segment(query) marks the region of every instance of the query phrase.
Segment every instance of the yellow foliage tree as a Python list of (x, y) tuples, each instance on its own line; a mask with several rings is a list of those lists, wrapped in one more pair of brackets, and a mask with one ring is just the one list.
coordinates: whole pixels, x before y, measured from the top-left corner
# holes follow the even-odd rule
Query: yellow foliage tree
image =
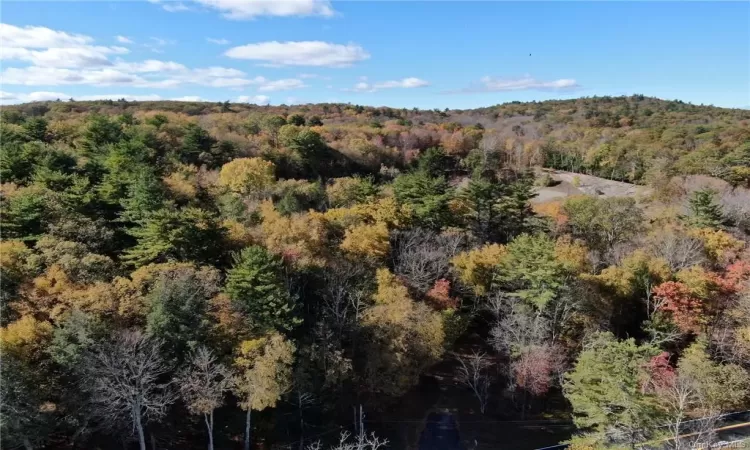
[(181, 165), (174, 171), (163, 179), (164, 183), (171, 193), (177, 198), (186, 201), (193, 200), (196, 196), (198, 192), (198, 182), (197, 180), (198, 168), (192, 165)]
[(507, 253), (505, 246), (497, 244), (491, 244), (458, 254), (451, 261), (460, 280), (465, 284), (473, 288), (476, 295), (483, 295), (487, 293), (491, 285), (496, 268), (501, 264), (503, 259)]
[(21, 290), (21, 294), (25, 301), (21, 302), (14, 302), (12, 306), (20, 316), (28, 315), (47, 320), (55, 320), (70, 307), (68, 300), (72, 292), (84, 288), (71, 281), (67, 274), (63, 271), (61, 267), (55, 264), (49, 267), (45, 273), (33, 279), (31, 283), (24, 285)]
[(568, 235), (557, 239), (555, 246), (555, 258), (562, 263), (565, 270), (570, 273), (578, 274), (590, 271), (591, 265), (588, 256), (588, 250), (586, 246), (579, 241), (573, 241)]
[(671, 275), (671, 270), (666, 260), (651, 255), (640, 249), (622, 259), (619, 265), (606, 268), (599, 274), (588, 277), (598, 281), (603, 285), (609, 288), (617, 294), (624, 297), (639, 294), (649, 295), (653, 287), (660, 283), (669, 279)]
[(4, 240), (0, 242), (0, 268), (5, 278), (9, 276), (15, 279), (21, 278), (26, 272), (26, 263), (32, 252), (22, 241), (16, 240)]
[(367, 224), (357, 225), (347, 229), (343, 240), (340, 247), (343, 251), (356, 257), (375, 259), (377, 260), (385, 258), (388, 254), (390, 250), (389, 232), (385, 223), (380, 222), (372, 225)]
[(654, 287), (670, 279), (672, 275), (671, 269), (667, 261), (662, 258), (652, 256), (640, 248), (624, 258), (619, 265), (608, 267), (596, 275), (583, 274), (582, 278), (593, 281), (600, 286), (609, 290), (618, 296), (623, 297), (637, 296), (644, 299), (649, 318), (655, 313), (657, 308), (656, 303), (652, 301), (652, 292)]
[(322, 215), (317, 213), (297, 214), (287, 217), (278, 212), (271, 201), (265, 201), (260, 205), (260, 210), (263, 220), (261, 228), (266, 248), (273, 253), (280, 255), (285, 259), (303, 267), (312, 266), (322, 266), (325, 262), (324, 258), (326, 242), (326, 226)]
[(348, 208), (336, 208), (330, 209), (324, 213), (324, 217), (327, 222), (340, 227), (346, 228), (363, 223), (370, 224), (379, 223), (383, 223), (390, 229), (394, 229), (402, 228), (408, 225), (412, 218), (413, 212), (410, 206), (398, 204), (394, 197), (385, 197), (380, 199), (375, 200)]
[(52, 337), (53, 327), (48, 321), (40, 321), (29, 315), (26, 315), (8, 325), (0, 330), (0, 351), (11, 353), (23, 361), (33, 362), (42, 357), (44, 351)]
[(374, 194), (375, 189), (373, 185), (369, 182), (360, 178), (350, 177), (343, 177), (341, 178), (335, 178), (332, 183), (326, 187), (326, 192), (330, 205), (337, 207), (346, 207), (360, 202), (365, 200), (369, 197)]
[(728, 262), (737, 257), (738, 253), (742, 250), (745, 245), (743, 241), (735, 238), (725, 231), (709, 228), (691, 229), (688, 234), (698, 239), (703, 243), (706, 254), (715, 262), (722, 263)]
[(702, 299), (708, 299), (716, 288), (715, 278), (706, 270), (699, 266), (691, 266), (691, 267), (678, 271), (675, 275), (676, 279), (687, 287), (691, 294)]
[(423, 369), (439, 360), (442, 354), (446, 337), (442, 315), (424, 304), (412, 301), (404, 284), (387, 269), (378, 269), (376, 276), (378, 287), (373, 297), (374, 305), (364, 312), (362, 323), (370, 336), (367, 342), (367, 364), (364, 378), (372, 391), (395, 395), (402, 394), (417, 382), (420, 374)]
[(234, 219), (226, 219), (222, 222), (222, 226), (227, 230), (227, 240), (232, 247), (238, 249), (246, 247), (255, 244), (256, 240), (252, 229), (240, 222)]
[(235, 159), (223, 165), (219, 175), (219, 184), (226, 187), (232, 191), (245, 195), (255, 193), (260, 193), (272, 186), (275, 181), (275, 166), (272, 162), (259, 158), (256, 157), (252, 158), (241, 158)]
[(170, 262), (166, 263), (151, 264), (141, 267), (131, 273), (129, 277), (116, 277), (110, 285), (109, 297), (116, 307), (119, 320), (132, 325), (143, 325), (150, 306), (148, 296), (151, 289), (161, 277), (189, 269), (195, 270), (198, 277), (208, 282), (218, 278), (218, 273), (216, 269), (206, 266), (197, 268), (193, 263)]
[(558, 228), (564, 226), (568, 219), (567, 216), (564, 212), (562, 201), (550, 201), (546, 202), (532, 204), (532, 210), (538, 215), (550, 218)]
[(251, 422), (251, 414), (252, 410), (260, 411), (268, 407), (274, 407), (283, 395), (291, 388), (295, 346), (278, 333), (274, 333), (258, 339), (243, 341), (240, 345), (234, 364), (237, 374), (234, 381), (234, 392), (239, 398), (241, 408), (246, 411), (246, 423), (244, 449), (249, 450), (250, 446)]

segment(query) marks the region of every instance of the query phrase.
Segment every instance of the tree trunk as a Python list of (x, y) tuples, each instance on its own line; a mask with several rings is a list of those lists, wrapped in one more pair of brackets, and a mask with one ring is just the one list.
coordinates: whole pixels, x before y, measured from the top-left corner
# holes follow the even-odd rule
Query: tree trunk
[(146, 450), (146, 445), (144, 432), (143, 427), (141, 421), (140, 410), (136, 411), (133, 411), (133, 416), (138, 435), (139, 441), (139, 446), (140, 450)]
[(250, 450), (250, 444), (251, 422), (251, 414), (252, 410), (250, 407), (247, 411), (246, 416), (245, 433), (244, 446), (244, 450)]
[(23, 439), (23, 445), (25, 449), (26, 450), (33, 450), (33, 447), (29, 439), (25, 437)]
[(299, 446), (300, 450), (304, 450), (304, 425), (303, 410), (301, 392), (298, 392), (298, 405), (300, 425), (300, 442)]
[(157, 450), (156, 441), (155, 437), (153, 433), (154, 432), (149, 432), (150, 436), (151, 446), (152, 450)]
[(208, 444), (208, 450), (214, 450), (213, 433), (213, 412), (212, 410), (210, 414), (204, 414), (204, 418), (207, 426), (208, 432), (209, 443)]

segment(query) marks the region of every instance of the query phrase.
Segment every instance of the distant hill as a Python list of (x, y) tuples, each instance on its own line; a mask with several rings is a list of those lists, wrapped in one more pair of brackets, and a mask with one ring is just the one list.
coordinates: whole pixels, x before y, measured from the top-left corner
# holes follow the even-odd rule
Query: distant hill
[(120, 100), (39, 102), (4, 107), (2, 115), (4, 124), (21, 124), (27, 117), (42, 117), (48, 121), (51, 129), (66, 128), (58, 134), (72, 144), (81, 130), (80, 126), (91, 113), (110, 116), (131, 115), (138, 119), (165, 113), (171, 125), (196, 122), (218, 140), (231, 142), (247, 154), (261, 152), (265, 143), (258, 136), (264, 135), (263, 118), (301, 116), (295, 123), (316, 126), (324, 139), (332, 148), (375, 167), (404, 165), (420, 151), (442, 145), (448, 154), (460, 158), (468, 157), (473, 150), (501, 152), (503, 163), (517, 167), (540, 165), (638, 183), (653, 183), (672, 175), (706, 174), (722, 178), (735, 185), (750, 184), (750, 111), (699, 105), (635, 95), (627, 97), (597, 97), (537, 102), (512, 102), (484, 108), (465, 110), (436, 110), (400, 109), (344, 104), (320, 104), (267, 106), (233, 103), (160, 101), (140, 102)]

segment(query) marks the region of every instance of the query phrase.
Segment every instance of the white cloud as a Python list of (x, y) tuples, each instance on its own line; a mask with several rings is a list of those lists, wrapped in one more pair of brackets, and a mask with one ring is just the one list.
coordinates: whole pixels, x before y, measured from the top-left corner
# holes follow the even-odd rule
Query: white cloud
[(8, 24), (0, 23), (0, 41), (4, 48), (14, 47), (31, 48), (73, 47), (86, 45), (94, 41), (88, 36), (77, 34), (70, 34), (63, 32), (54, 30), (44, 27), (28, 26), (23, 28)]
[(172, 40), (167, 40), (162, 38), (154, 37), (150, 37), (148, 43), (143, 44), (143, 46), (149, 49), (155, 53), (164, 53), (163, 47), (170, 45), (176, 44), (176, 41)]
[(126, 44), (133, 44), (134, 42), (134, 41), (125, 36), (119, 35), (117, 37), (116, 35), (116, 39), (119, 43)]
[(381, 89), (384, 88), (412, 88), (425, 87), (429, 85), (427, 81), (414, 77), (410, 77), (399, 80), (393, 81), (388, 81), (380, 83), (375, 84), (375, 88)]
[(157, 4), (161, 5), (162, 9), (168, 12), (175, 12), (188, 11), (193, 10), (181, 1), (174, 1), (152, 0), (146, 0), (150, 3)]
[(222, 38), (206, 38), (207, 42), (219, 45), (226, 45), (230, 43), (230, 41), (226, 39)]
[(200, 4), (220, 11), (225, 18), (236, 20), (246, 20), (261, 16), (320, 16), (329, 17), (336, 14), (328, 0), (195, 0)]
[(24, 28), (2, 23), (0, 27), (0, 59), (25, 61), (41, 67), (62, 67), (79, 68), (103, 66), (111, 65), (107, 55), (116, 54), (124, 54), (129, 52), (128, 48), (114, 46), (112, 47), (92, 45), (93, 41), (91, 37), (79, 34), (72, 34), (43, 27), (28, 26)]
[(551, 81), (541, 81), (527, 75), (527, 76), (516, 78), (496, 78), (487, 76), (480, 79), (479, 83), (457, 91), (451, 92), (462, 92), (466, 93), (479, 92), (493, 92), (508, 91), (531, 90), (565, 90), (574, 89), (580, 87), (575, 79), (559, 79)]
[(185, 66), (176, 62), (155, 60), (151, 59), (140, 62), (132, 63), (119, 63), (114, 67), (122, 70), (139, 73), (164, 72), (175, 72), (188, 70)]
[(321, 41), (309, 41), (287, 42), (270, 41), (230, 48), (224, 53), (227, 57), (238, 59), (244, 59), (261, 61), (270, 66), (315, 66), (346, 67), (356, 62), (368, 59), (370, 55), (361, 47), (352, 43), (345, 45), (328, 43)]
[(269, 103), (270, 97), (263, 95), (256, 95), (254, 96), (241, 96), (237, 97), (236, 101), (242, 103), (251, 103), (259, 105), (265, 105)]
[(264, 92), (269, 92), (296, 89), (302, 88), (307, 86), (300, 80), (298, 79), (279, 79), (281, 80), (270, 81), (262, 84), (258, 89), (259, 91)]
[(104, 68), (77, 69), (29, 66), (22, 68), (10, 67), (0, 73), (4, 85), (53, 86), (61, 85), (126, 86), (149, 88), (174, 88), (182, 85), (191, 84), (220, 88), (238, 88), (256, 86), (262, 91), (277, 91), (305, 87), (301, 80), (293, 79), (269, 80), (262, 76), (250, 77), (240, 70), (222, 67), (214, 67), (190, 69), (181, 64), (171, 61), (148, 60), (132, 63), (119, 61), (112, 66)]
[(327, 80), (331, 80), (331, 77), (327, 76), (322, 76), (317, 74), (309, 73), (302, 73), (296, 76), (299, 78), (304, 79), (314, 79)]
[(171, 12), (176, 12), (189, 11), (192, 9), (189, 7), (181, 2), (169, 2), (162, 4), (162, 8), (166, 11)]
[[(124, 47), (110, 46), (96, 46), (90, 37), (71, 34), (42, 27), (31, 27), (21, 28), (10, 25), (1, 24), (0, 33), (12, 45), (6, 46), (4, 40), (0, 49), (0, 59), (20, 61), (27, 65), (11, 65), (0, 72), (0, 79), (4, 85), (37, 86), (63, 86), (68, 85), (133, 87), (140, 88), (167, 89), (187, 85), (196, 85), (237, 90), (252, 86), (263, 92), (279, 91), (306, 87), (301, 79), (294, 78), (271, 80), (261, 76), (251, 77), (239, 69), (216, 66), (199, 68), (191, 68), (177, 62), (152, 59), (137, 61), (127, 61), (114, 55), (125, 55), (130, 51)], [(143, 46), (155, 49), (175, 43), (162, 38), (151, 37)], [(106, 97), (153, 99), (155, 94), (140, 96), (113, 95)], [(4, 92), (2, 100), (8, 102), (8, 95), (15, 99), (17, 94)], [(24, 94), (15, 101), (29, 101), (31, 94)], [(115, 38), (129, 39), (122, 35)]]
[[(65, 100), (71, 98), (69, 94), (58, 92), (40, 91), (28, 93), (15, 93), (0, 91), (0, 103), (6, 104), (42, 101), (53, 101), (58, 99)], [(123, 98), (129, 101), (152, 101), (161, 100), (161, 96), (154, 94), (137, 95), (127, 94), (95, 94), (91, 95), (76, 96), (75, 99), (81, 101), (106, 100), (118, 100)]]
[[(214, 66), (215, 67), (211, 67), (203, 69), (195, 69), (194, 72), (200, 75), (210, 77), (240, 77), (245, 75), (245, 73), (239, 70)], [(265, 80), (261, 77), (259, 77), (257, 82), (261, 82)]]
[(182, 97), (172, 98), (169, 100), (175, 101), (196, 102), (204, 102), (209, 101), (199, 96), (184, 96)]
[(133, 95), (131, 94), (97, 94), (93, 95), (87, 95), (74, 98), (77, 100), (83, 101), (104, 100), (115, 100), (124, 99), (128, 101), (154, 101), (161, 100), (160, 96), (156, 94)]
[(40, 101), (47, 101), (59, 99), (66, 99), (70, 97), (67, 94), (56, 92), (41, 91), (28, 93), (13, 93), (5, 91), (0, 91), (0, 104), (7, 104), (22, 103)]
[(27, 48), (3, 48), (0, 52), (0, 59), (28, 61), (39, 67), (58, 67), (81, 68), (107, 66), (112, 64), (109, 60), (107, 55), (112, 54), (124, 54), (130, 51), (123, 47), (82, 46), (84, 47), (54, 48), (50, 48), (42, 50), (31, 50)]
[(357, 92), (375, 92), (382, 89), (401, 88), (416, 88), (429, 86), (429, 82), (415, 77), (410, 77), (399, 80), (393, 80), (374, 83), (370, 83), (367, 81), (367, 77), (360, 77), (360, 81), (352, 88), (348, 89), (344, 89), (344, 91)]
[(60, 85), (83, 84), (103, 86), (121, 84), (128, 84), (133, 85), (146, 84), (146, 80), (136, 75), (109, 68), (102, 69), (76, 70), (65, 68), (59, 68), (30, 66), (23, 68), (6, 68), (0, 75), (4, 85), (40, 85), (51, 86)]

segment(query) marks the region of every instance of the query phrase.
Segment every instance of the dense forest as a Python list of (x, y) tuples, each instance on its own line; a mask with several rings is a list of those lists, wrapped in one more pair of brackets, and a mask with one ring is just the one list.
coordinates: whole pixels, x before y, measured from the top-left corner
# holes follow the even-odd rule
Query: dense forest
[[(504, 104), (476, 110), (408, 110), (341, 104), (262, 106), (230, 103), (63, 101), (4, 106), (0, 114), (1, 396), (2, 448), (160, 448), (358, 450), (418, 448), (417, 439), (392, 434), (381, 423), (410, 407), (426, 377), (456, 388), (464, 412), (483, 421), (563, 421), (576, 427), (564, 440), (575, 450), (648, 447), (686, 449), (711, 440), (723, 414), (750, 409), (750, 112), (635, 96)], [(539, 189), (557, 184), (555, 169), (645, 186), (647, 196), (573, 195), (549, 201), (534, 200)], [(471, 435), (474, 448), (505, 448)], [(435, 367), (448, 367), (443, 377), (434, 377)]]

